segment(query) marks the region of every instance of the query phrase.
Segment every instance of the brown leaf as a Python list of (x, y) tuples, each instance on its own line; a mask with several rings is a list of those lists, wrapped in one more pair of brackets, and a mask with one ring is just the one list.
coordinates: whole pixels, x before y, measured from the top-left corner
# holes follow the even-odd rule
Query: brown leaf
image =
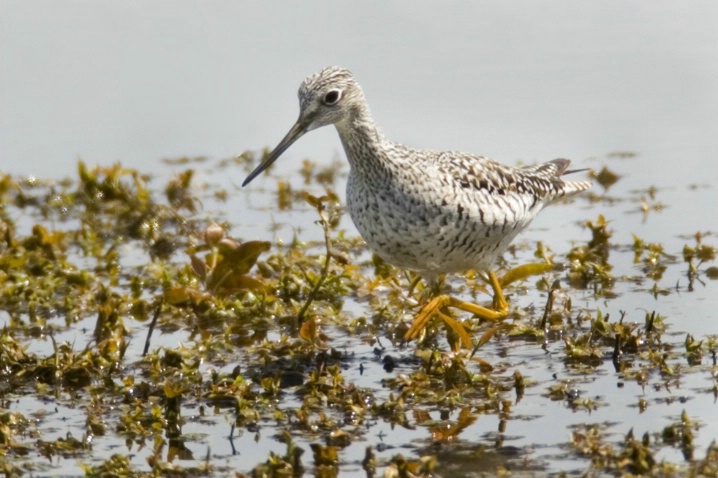
[(478, 363), (480, 371), (484, 373), (487, 373), (492, 372), (494, 368), (492, 364), (487, 361), (481, 358), (477, 357), (472, 357), (471, 360)]
[(420, 425), (425, 422), (431, 420), (431, 417), (427, 410), (419, 409), (414, 409), (413, 412), (414, 419), (416, 423)]
[(234, 271), (240, 274), (246, 274), (254, 265), (258, 259), (259, 255), (271, 249), (271, 243), (266, 241), (249, 241), (244, 243), (243, 243), (235, 250), (234, 250), (224, 258), (231, 264)]
[(310, 318), (303, 323), (300, 328), (299, 333), (300, 337), (306, 341), (312, 343), (316, 342), (318, 329), (316, 321), (314, 318)]
[(489, 341), (495, 334), (498, 330), (502, 328), (502, 327), (501, 323), (489, 329), (483, 334), (482, 334), (477, 343), (476, 348), (480, 347)]
[(200, 259), (194, 255), (190, 255), (192, 268), (202, 282), (205, 282), (207, 278), (207, 268), (205, 263)]
[(323, 446), (313, 442), (310, 446), (313, 452), (314, 462), (316, 466), (334, 466), (338, 464), (338, 448), (334, 446)]
[(436, 441), (447, 441), (455, 438), (466, 428), (476, 422), (478, 417), (472, 413), (470, 408), (466, 406), (460, 413), (456, 423), (448, 427), (437, 427), (432, 429), (432, 439)]
[(243, 290), (260, 291), (264, 290), (264, 283), (259, 280), (246, 275), (244, 275), (233, 273), (228, 274), (223, 282), (217, 286), (219, 290), (225, 294), (237, 292)]
[[(223, 239), (220, 243), (219, 249), (221, 253), (216, 266), (212, 271), (207, 284), (208, 289), (216, 289), (220, 287), (226, 287), (226, 281), (235, 281), (237, 277), (244, 276), (255, 264), (260, 254), (270, 249), (271, 243), (264, 241), (250, 241), (242, 244), (233, 249), (228, 246), (223, 248), (222, 245), (228, 239)], [(250, 279), (243, 288), (252, 288), (256, 286), (257, 282)]]
[(327, 202), (330, 198), (326, 195), (319, 197), (314, 196), (309, 193), (305, 191), (303, 194), (305, 201), (312, 206), (317, 209), (321, 210), (325, 209), (323, 203)]
[(320, 206), (321, 202), (320, 198), (317, 197), (305, 191), (303, 194), (304, 200), (313, 207), (316, 208)]

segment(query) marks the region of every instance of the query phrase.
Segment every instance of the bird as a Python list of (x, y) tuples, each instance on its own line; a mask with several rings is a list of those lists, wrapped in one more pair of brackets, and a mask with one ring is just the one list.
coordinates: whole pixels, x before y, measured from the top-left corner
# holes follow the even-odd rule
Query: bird
[(569, 173), (570, 159), (558, 159), (527, 167), (512, 167), (483, 156), (456, 151), (437, 151), (418, 149), (388, 140), (374, 122), (362, 88), (349, 70), (332, 65), (306, 78), (298, 89), (299, 117), (286, 135), (247, 177), (241, 186), (246, 186), (279, 158), (293, 143), (305, 134), (322, 126), (335, 125), (350, 167), (346, 187), (346, 208), (360, 235), (371, 249), (387, 263), (415, 272), (430, 282), (445, 274), (461, 272), (473, 269), (481, 272), (493, 289), (494, 297), (492, 308), (462, 301), (445, 294), (439, 294), (421, 309), (404, 339), (414, 339), (434, 314), (446, 317), (441, 311), (445, 307), (457, 307), (489, 320), (500, 320), (508, 315), (508, 303), (503, 294), (501, 282), (492, 269), (518, 233), (526, 229), (542, 208), (560, 199), (590, 189), (591, 181), (566, 181), (563, 176)]

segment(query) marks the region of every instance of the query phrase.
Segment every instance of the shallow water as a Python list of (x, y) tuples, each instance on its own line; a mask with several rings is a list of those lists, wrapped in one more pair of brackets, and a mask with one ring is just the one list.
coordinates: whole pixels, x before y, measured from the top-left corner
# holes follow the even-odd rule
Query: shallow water
[[(514, 165), (570, 156), (578, 168), (610, 168), (622, 177), (601, 199), (592, 203), (585, 197), (546, 210), (516, 242), (520, 247), (512, 263), (530, 260), (537, 241), (545, 243), (562, 261), (573, 245), (588, 242), (591, 233), (580, 224), (603, 214), (610, 223), (615, 298), (596, 300), (589, 291), (569, 290), (575, 309), (584, 308), (642, 324), (647, 311), (659, 311), (668, 327), (662, 341), (682, 351), (686, 333), (700, 340), (717, 334), (715, 281), (704, 278), (689, 292), (681, 250), (701, 231), (705, 243), (716, 245), (718, 125), (718, 8), (714, 2), (694, 2), (678, 10), (673, 2), (652, 2), (650, 6), (610, 2), (598, 4), (512, 2), (510, 7), (481, 2), (444, 4), (439, 12), (428, 1), (385, 5), (305, 3), (301, 6), (159, 2), (139, 4), (49, 2), (45, 3), (3, 2), (0, 38), (0, 170), (20, 177), (57, 178), (75, 175), (76, 159), (107, 165), (117, 161), (151, 175), (161, 183), (174, 172), (193, 167), (198, 191), (228, 190), (227, 203), (204, 194), (202, 215), (229, 223), (236, 238), (289, 243), (294, 236), (309, 243), (323, 238), (313, 210), (299, 203), (288, 211), (277, 210), (276, 180), (287, 180), (295, 190), (305, 189), (298, 172), (305, 157), (324, 167), (344, 158), (336, 133), (328, 128), (308, 134), (277, 162), (271, 173), (240, 189), (246, 171), (238, 166), (220, 167), (220, 159), (274, 145), (291, 125), (297, 114), (295, 91), (303, 77), (331, 63), (350, 68), (362, 84), (375, 117), (389, 138), (419, 147), (473, 151)], [(556, 336), (543, 343), (499, 336), (481, 348), (479, 354), (508, 380), (517, 369), (532, 383), (512, 410), (501, 433), (497, 413), (482, 414), (450, 443), (435, 443), (427, 426), (406, 429), (375, 420), (368, 424), (362, 436), (341, 452), (341, 476), (364, 476), (361, 463), (366, 445), (374, 446), (379, 457), (439, 455), (437, 471), (447, 477), (495, 472), (495, 463), (510, 463), (527, 474), (565, 471), (576, 477), (590, 469), (590, 461), (567, 447), (574, 427), (601, 423), (612, 444), (620, 443), (631, 428), (637, 438), (679, 421), (683, 409), (700, 425), (694, 437), (696, 459), (718, 435), (714, 388), (716, 368), (708, 353), (696, 368), (677, 358), (671, 365), (684, 370), (678, 379), (650, 375), (644, 388), (614, 371), (609, 352), (590, 372), (565, 360), (565, 343)], [(209, 449), (213, 465), (246, 472), (267, 458), (269, 449), (282, 455), (287, 447), (276, 440), (274, 425), (266, 422), (258, 434), (237, 429), (232, 444), (227, 438), (233, 416), (228, 410), (208, 410), (201, 419), (198, 402), (188, 402), (183, 430), (193, 455), (183, 466), (200, 465)], [(391, 391), (381, 381), (412, 370), (413, 347), (387, 344), (384, 353), (405, 359), (393, 372), (385, 372), (373, 346), (326, 326), (334, 348), (352, 352), (341, 371), (348, 382), (375, 390), (377, 400), (386, 400)], [(85, 417), (81, 398), (76, 401), (60, 395), (5, 397), (4, 409), (38, 417), (34, 426), (45, 440), (83, 434)], [(131, 454), (133, 466), (146, 470), (150, 447), (128, 450), (123, 438), (110, 433), (95, 439), (92, 454), (43, 462), (42, 475), (71, 476), (80, 473), (79, 462), (98, 464), (114, 453)], [(672, 257), (660, 281), (647, 280), (633, 259), (633, 234), (648, 242), (660, 242)], [(565, 381), (593, 405), (587, 409), (544, 396), (550, 386)], [(541, 311), (547, 298), (530, 279), (511, 299), (513, 304)], [(90, 340), (95, 321), (88, 319), (56, 335), (80, 351)], [(133, 365), (140, 360), (147, 324), (131, 323), (132, 338), (126, 360)], [(189, 330), (156, 333), (153, 347), (175, 347), (189, 340)], [(681, 449), (663, 446), (655, 459), (684, 464)], [(31, 353), (52, 354), (48, 339), (28, 340)], [(162, 158), (206, 156), (208, 161), (179, 165), (161, 162)], [(344, 310), (356, 317), (369, 313), (365, 304), (348, 299)], [(221, 368), (226, 374), (245, 357), (240, 351)], [(357, 233), (346, 216), (340, 225), (350, 237)], [(18, 218), (19, 227), (31, 228), (32, 218)], [(447, 422), (456, 421), (460, 409), (448, 410)], [(281, 407), (296, 407), (299, 401), (286, 398)], [(344, 176), (334, 186), (343, 199)], [(305, 449), (317, 437), (298, 441)], [(636, 153), (629, 157), (610, 155), (615, 152)], [(653, 296), (654, 285), (667, 294)], [(438, 421), (442, 409), (429, 412)], [(461, 291), (461, 278), (451, 284)]]

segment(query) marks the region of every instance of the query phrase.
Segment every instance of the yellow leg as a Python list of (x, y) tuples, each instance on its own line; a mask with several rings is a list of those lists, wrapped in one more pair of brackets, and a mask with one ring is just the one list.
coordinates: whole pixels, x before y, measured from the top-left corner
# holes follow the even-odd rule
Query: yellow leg
[[(453, 307), (473, 314), (483, 319), (495, 322), (500, 321), (508, 316), (509, 306), (501, 287), (533, 275), (543, 273), (553, 268), (552, 264), (543, 263), (521, 265), (506, 272), (501, 281), (493, 271), (488, 273), (488, 282), (493, 292), (493, 308), (487, 308), (470, 302), (462, 301), (445, 294), (438, 295), (430, 301), (420, 310), (411, 326), (404, 335), (404, 339), (408, 341), (417, 338), (426, 327), (431, 319), (436, 316), (442, 319), (447, 325), (455, 330), (459, 327), (457, 322), (442, 312), (445, 307)], [(462, 336), (462, 342), (468, 340), (467, 336)], [(413, 286), (417, 285), (412, 281)]]
[(508, 303), (503, 293), (502, 286), (500, 282), (495, 273), (492, 270), (489, 274), (489, 282), (493, 290), (494, 294), (493, 299), (493, 303), (494, 309), (498, 312), (503, 313), (502, 319), (507, 315), (508, 311)]
[(502, 278), (500, 282), (501, 286), (506, 286), (516, 281), (524, 279), (532, 275), (542, 274), (553, 269), (554, 265), (547, 263), (531, 263), (515, 267), (507, 271)]
[(506, 317), (508, 313), (508, 304), (503, 293), (498, 279), (492, 271), (489, 275), (490, 283), (494, 292), (494, 309), (490, 309), (473, 303), (459, 300), (446, 294), (439, 295), (426, 304), (417, 315), (409, 330), (405, 333), (404, 340), (411, 340), (416, 338), (423, 329), (427, 326), (430, 319), (437, 315), (441, 317), (445, 315), (440, 311), (446, 307), (453, 307), (473, 314), (481, 318), (492, 321), (499, 321)]

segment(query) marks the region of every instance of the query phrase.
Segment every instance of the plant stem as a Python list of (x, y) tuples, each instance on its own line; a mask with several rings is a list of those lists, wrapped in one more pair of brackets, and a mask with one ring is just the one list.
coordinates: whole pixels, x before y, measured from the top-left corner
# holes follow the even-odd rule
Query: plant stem
[(297, 316), (297, 324), (300, 325), (304, 322), (304, 317), (312, 302), (314, 301), (319, 289), (328, 276), (331, 257), (331, 249), (330, 226), (328, 221), (324, 213), (324, 205), (320, 201), (316, 207), (320, 217), (320, 221), (324, 234), (324, 238), (326, 249), (326, 255), (324, 265), (320, 276), (308, 296), (304, 305)]

